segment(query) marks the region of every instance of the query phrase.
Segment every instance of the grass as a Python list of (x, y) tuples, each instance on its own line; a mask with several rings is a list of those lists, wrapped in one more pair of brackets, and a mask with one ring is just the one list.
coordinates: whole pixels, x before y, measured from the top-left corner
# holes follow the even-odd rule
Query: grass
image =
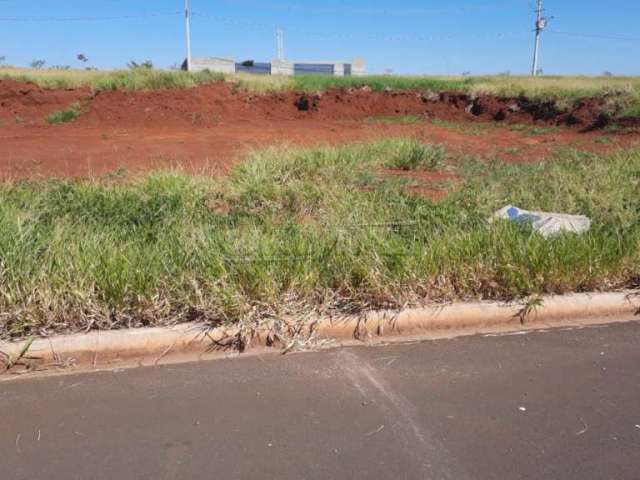
[(606, 95), (627, 94), (636, 97), (640, 95), (640, 77), (598, 77), (576, 76), (547, 76), (533, 77), (497, 75), (498, 76), (472, 77), (472, 90), (477, 93), (489, 93), (506, 97), (513, 97), (524, 95), (530, 98), (549, 98), (573, 100), (588, 97), (598, 97)]
[(455, 122), (435, 118), (430, 121), (433, 125), (467, 135), (480, 136), (486, 135), (488, 131), (497, 128), (497, 124), (472, 122)]
[(393, 144), (396, 148), (391, 148), (383, 165), (387, 168), (398, 169), (407, 171), (424, 170), (436, 170), (442, 167), (446, 156), (446, 152), (443, 146), (437, 145), (423, 144), (418, 142), (405, 140), (398, 140)]
[(633, 104), (623, 109), (623, 110), (620, 115), (622, 117), (640, 117), (640, 104)]
[(425, 117), (421, 117), (416, 115), (401, 115), (399, 116), (384, 116), (372, 117), (368, 119), (368, 122), (388, 125), (403, 124), (415, 124), (423, 122)]
[(0, 79), (13, 79), (33, 82), (45, 88), (63, 89), (89, 87), (95, 91), (112, 90), (151, 90), (165, 88), (190, 88), (196, 86), (224, 80), (224, 75), (211, 72), (203, 72), (191, 73), (180, 71), (168, 71), (140, 68), (126, 70), (100, 71), (71, 70), (65, 71), (55, 70), (5, 69), (0, 68)]
[[(553, 293), (607, 289), (639, 283), (640, 267), (640, 151), (624, 151), (604, 158), (566, 150), (547, 163), (515, 165), (467, 160), (455, 167), (460, 180), (440, 203), (411, 195), (397, 183), (403, 179), (380, 181), (379, 170), (394, 162), (412, 167), (422, 164), (422, 153), (438, 151), (407, 140), (390, 140), (344, 147), (288, 151), (276, 149), (258, 152), (224, 179), (215, 180), (174, 172), (154, 173), (142, 178), (112, 177), (92, 181), (46, 180), (1, 183), (0, 193), (0, 337), (7, 339), (71, 331), (163, 325), (200, 319), (211, 324), (243, 322), (249, 327), (291, 313), (315, 311), (352, 312), (382, 307), (391, 308), (431, 301), (479, 298), (503, 299)], [(594, 220), (591, 231), (581, 236), (569, 234), (546, 240), (527, 227), (505, 222), (489, 224), (486, 218), (509, 202), (523, 208), (586, 214)]]
[(535, 126), (523, 124), (515, 124), (508, 127), (513, 131), (522, 133), (533, 136), (546, 135), (552, 133), (558, 132), (558, 127), (545, 127)]
[(382, 91), (386, 89), (397, 90), (422, 90), (441, 91), (445, 90), (458, 91), (465, 91), (473, 84), (471, 79), (454, 77), (448, 78), (409, 76), (375, 76), (375, 75), (360, 77), (353, 76), (337, 77), (322, 75), (301, 75), (293, 77), (294, 86), (296, 90), (309, 91), (325, 90), (331, 88), (359, 88), (368, 87), (375, 91)]
[(46, 119), (48, 123), (53, 125), (66, 123), (70, 122), (74, 120), (78, 117), (79, 113), (79, 105), (73, 104), (67, 110), (59, 111), (53, 113), (48, 115)]

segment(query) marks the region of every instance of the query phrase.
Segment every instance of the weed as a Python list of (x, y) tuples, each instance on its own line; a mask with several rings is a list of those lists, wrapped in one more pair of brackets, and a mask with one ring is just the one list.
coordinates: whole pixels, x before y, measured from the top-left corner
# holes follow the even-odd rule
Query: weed
[[(406, 193), (401, 177), (390, 181), (371, 181), (391, 161), (411, 167), (424, 161), (423, 149), (411, 140), (388, 140), (342, 147), (295, 150), (271, 149), (254, 154), (222, 180), (161, 171), (144, 177), (105, 178), (89, 180), (41, 180), (0, 183), (0, 311), (0, 337), (8, 340), (61, 332), (171, 324), (198, 320), (213, 325), (238, 325), (238, 332), (250, 332), (254, 326), (309, 312), (349, 313), (441, 301), (478, 298), (506, 299), (625, 287), (640, 278), (640, 152), (636, 149), (603, 156), (566, 150), (547, 162), (515, 165), (467, 158), (455, 166), (459, 180), (438, 203)], [(529, 209), (585, 214), (594, 221), (590, 231), (582, 235), (566, 234), (546, 240), (534, 231), (507, 222), (487, 223), (486, 218), (509, 202)], [(237, 341), (246, 344), (252, 336), (243, 333)]]
[(388, 125), (399, 124), (413, 124), (420, 123), (424, 118), (414, 115), (404, 115), (402, 116), (392, 116), (374, 117), (370, 117), (367, 121), (370, 123), (379, 123)]
[(72, 121), (76, 119), (78, 115), (78, 111), (74, 108), (70, 108), (63, 111), (58, 111), (53, 113), (49, 115), (46, 119), (48, 123), (53, 125), (67, 123)]
[(544, 299), (538, 296), (533, 296), (535, 297), (528, 298), (521, 309), (514, 315), (514, 318), (518, 318), (521, 325), (524, 325), (528, 317), (535, 312), (544, 305)]
[(521, 152), (521, 148), (517, 147), (507, 147), (501, 150), (505, 154), (513, 156), (513, 155), (517, 155)]
[(28, 351), (31, 347), (35, 339), (31, 337), (27, 339), (27, 340), (16, 357), (12, 358), (8, 355), (2, 352), (1, 353), (0, 358), (5, 364), (5, 371), (9, 371), (15, 366), (21, 364), (22, 360), (26, 355)]
[(432, 170), (436, 170), (441, 167), (446, 155), (445, 149), (439, 145), (429, 145), (414, 141), (397, 142), (397, 151), (390, 153), (390, 158), (386, 161), (385, 166), (389, 168), (405, 170), (416, 170), (421, 169)]
[(632, 105), (631, 105), (625, 108), (620, 114), (621, 117), (640, 117), (640, 103)]
[(442, 91), (446, 90), (455, 91), (464, 91), (472, 84), (470, 79), (451, 78), (390, 76), (338, 77), (322, 75), (301, 75), (293, 77), (293, 82), (295, 90), (310, 91), (326, 90), (332, 88), (359, 88), (368, 87), (375, 91), (392, 90), (405, 90), (409, 89), (420, 90)]
[(0, 78), (10, 78), (23, 81), (33, 82), (45, 88), (65, 89), (83, 87), (91, 87), (94, 91), (111, 90), (147, 90), (177, 88), (188, 88), (198, 85), (224, 81), (225, 76), (219, 73), (206, 71), (200, 72), (167, 71), (144, 68), (135, 68), (131, 70), (96, 71), (76, 70), (62, 71), (18, 69), (1, 69)]
[(612, 144), (614, 142), (613, 141), (610, 137), (604, 136), (600, 136), (594, 139), (594, 143), (606, 145)]
[(524, 134), (533, 136), (544, 135), (550, 134), (558, 131), (558, 127), (551, 126), (547, 127), (534, 126), (522, 124), (511, 125), (509, 128), (512, 131), (524, 133)]
[(495, 127), (496, 126), (488, 123), (457, 122), (438, 119), (434, 119), (431, 121), (433, 125), (451, 130), (468, 135), (479, 136), (485, 135), (487, 131)]

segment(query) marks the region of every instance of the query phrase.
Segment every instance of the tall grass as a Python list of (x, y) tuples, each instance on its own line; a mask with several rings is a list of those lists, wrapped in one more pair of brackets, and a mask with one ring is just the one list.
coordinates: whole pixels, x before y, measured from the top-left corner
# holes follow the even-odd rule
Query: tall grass
[(79, 114), (80, 105), (77, 103), (73, 103), (68, 109), (51, 113), (46, 119), (49, 124), (58, 124), (67, 123), (72, 121), (76, 119)]
[[(257, 153), (225, 179), (215, 180), (176, 173), (155, 173), (141, 179), (87, 181), (53, 180), (1, 184), (0, 192), (0, 336), (4, 338), (97, 328), (118, 328), (201, 320), (216, 323), (277, 316), (284, 311), (332, 310), (346, 312), (432, 301), (474, 298), (505, 298), (550, 292), (590, 291), (637, 283), (640, 278), (640, 152), (629, 151), (602, 158), (567, 151), (551, 162), (531, 165), (486, 164), (469, 160), (457, 168), (460, 178), (443, 201), (435, 202), (408, 193), (409, 179), (384, 177), (382, 170), (392, 164), (416, 164), (410, 159), (424, 148), (409, 140), (389, 140), (353, 146), (292, 151), (275, 149)], [(488, 215), (509, 202), (525, 208), (586, 214), (594, 219), (592, 231), (582, 236), (569, 234), (546, 240), (525, 226), (504, 223), (488, 224)]]
[(376, 91), (381, 91), (386, 89), (397, 90), (467, 91), (473, 82), (470, 78), (455, 77), (447, 78), (412, 76), (365, 76), (361, 77), (355, 76), (338, 77), (322, 75), (302, 75), (293, 77), (295, 90), (311, 91), (324, 90), (331, 88), (357, 88), (368, 87)]
[(224, 74), (205, 71), (192, 73), (181, 71), (169, 71), (141, 68), (125, 70), (103, 71), (63, 70), (0, 69), (0, 79), (13, 79), (32, 82), (46, 88), (62, 89), (88, 87), (96, 91), (107, 90), (152, 90), (166, 88), (187, 88), (225, 80)]
[(190, 73), (179, 71), (169, 71), (146, 69), (104, 71), (64, 70), (44, 70), (5, 68), (0, 67), (0, 78), (12, 78), (34, 82), (46, 88), (65, 88), (88, 87), (95, 89), (133, 89), (186, 88), (224, 79), (252, 91), (277, 91), (294, 89), (308, 91), (324, 90), (330, 88), (352, 88), (369, 87), (375, 90), (391, 89), (396, 90), (410, 89), (440, 91), (444, 90), (471, 93), (487, 93), (510, 97), (522, 95), (533, 98), (576, 100), (581, 98), (608, 95), (631, 97), (636, 103), (640, 102), (640, 77), (543, 76), (534, 78), (530, 77), (505, 75), (470, 77), (452, 76), (389, 76), (373, 75), (361, 77), (337, 77), (318, 75), (306, 75), (291, 77), (243, 74), (229, 75), (207, 72)]
[(564, 98), (573, 99), (589, 97), (597, 97), (619, 93), (640, 96), (640, 77), (598, 77), (576, 76), (547, 76), (533, 77), (499, 75), (495, 76), (472, 77), (472, 91), (480, 93), (490, 93), (502, 96), (511, 97), (522, 95), (532, 98)]

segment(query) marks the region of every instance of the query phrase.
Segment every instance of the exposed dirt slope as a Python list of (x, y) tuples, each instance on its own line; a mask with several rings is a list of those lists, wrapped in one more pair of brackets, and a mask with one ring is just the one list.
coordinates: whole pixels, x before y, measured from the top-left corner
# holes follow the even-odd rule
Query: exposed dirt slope
[[(368, 89), (334, 90), (313, 94), (291, 92), (252, 94), (224, 82), (185, 90), (133, 91), (108, 91), (93, 93), (89, 89), (46, 90), (32, 84), (13, 81), (0, 81), (0, 177), (101, 175), (118, 168), (139, 172), (160, 168), (177, 167), (210, 173), (224, 172), (249, 150), (282, 143), (299, 145), (334, 144), (393, 136), (412, 136), (425, 141), (446, 144), (449, 149), (463, 153), (515, 161), (537, 161), (555, 149), (566, 146), (596, 151), (604, 151), (637, 144), (640, 134), (619, 135), (598, 143), (601, 133), (592, 127), (600, 125), (603, 99), (586, 100), (570, 113), (557, 112), (554, 106), (525, 100), (426, 92), (373, 92)], [(82, 112), (75, 121), (62, 125), (48, 125), (45, 117), (53, 112), (66, 109), (75, 102)], [(534, 136), (525, 131), (511, 131), (509, 123), (528, 124), (572, 124), (574, 128), (560, 127)], [(377, 121), (377, 117), (391, 118), (411, 114), (421, 120), (411, 123)]]
[(67, 108), (73, 101), (82, 103), (83, 114), (77, 123), (81, 125), (122, 126), (165, 126), (169, 125), (214, 124), (222, 120), (258, 120), (304, 118), (311, 116), (320, 119), (357, 119), (385, 115), (423, 115), (446, 120), (456, 120), (476, 118), (488, 121), (507, 121), (521, 123), (541, 122), (581, 126), (585, 128), (601, 126), (606, 120), (603, 109), (607, 99), (598, 98), (581, 101), (570, 111), (561, 111), (554, 102), (532, 101), (525, 98), (503, 98), (492, 96), (474, 96), (465, 94), (410, 91), (372, 91), (368, 88), (354, 89), (335, 89), (313, 94), (290, 92), (255, 94), (239, 89), (231, 84), (222, 82), (194, 88), (150, 91), (104, 91), (93, 94), (88, 89), (62, 90), (45, 90), (33, 84), (15, 81), (0, 81), (0, 114), (3, 118), (18, 117), (23, 121), (39, 123), (52, 111)]

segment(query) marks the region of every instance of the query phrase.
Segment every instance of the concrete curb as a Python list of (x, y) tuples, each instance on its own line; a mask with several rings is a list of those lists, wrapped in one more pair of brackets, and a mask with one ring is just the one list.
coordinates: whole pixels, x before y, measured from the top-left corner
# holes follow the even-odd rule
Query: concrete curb
[[(317, 340), (332, 340), (341, 344), (357, 341), (374, 342), (421, 338), (449, 337), (456, 335), (545, 328), (557, 326), (599, 324), (637, 320), (640, 307), (640, 295), (636, 292), (625, 291), (616, 293), (578, 294), (542, 298), (543, 303), (526, 315), (524, 328), (520, 321), (524, 304), (508, 304), (493, 302), (463, 303), (407, 310), (398, 313), (374, 312), (364, 316), (339, 319), (326, 318), (320, 319), (301, 333), (302, 337), (312, 336)], [(169, 328), (155, 328), (86, 333), (35, 340), (24, 357), (36, 370), (41, 367), (71, 364), (90, 369), (132, 365), (151, 365), (176, 361), (188, 354), (188, 359), (201, 359), (223, 355), (215, 349), (213, 340), (227, 338), (233, 331), (219, 329), (207, 331), (203, 325), (187, 324)], [(26, 342), (9, 343), (0, 341), (0, 350), (14, 360), (25, 347)], [(269, 331), (259, 331), (253, 339), (252, 348), (268, 346)]]

